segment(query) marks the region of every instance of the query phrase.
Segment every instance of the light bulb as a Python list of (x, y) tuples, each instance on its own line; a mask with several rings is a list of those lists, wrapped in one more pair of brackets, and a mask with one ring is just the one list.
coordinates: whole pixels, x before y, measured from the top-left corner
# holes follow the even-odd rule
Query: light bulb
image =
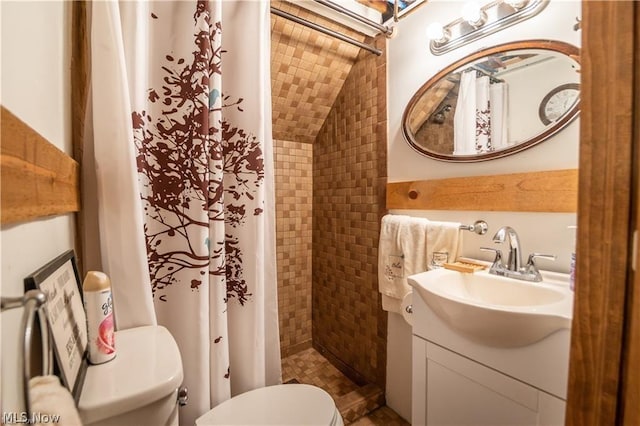
[(474, 27), (478, 27), (484, 24), (486, 20), (486, 14), (482, 10), (478, 2), (476, 1), (470, 1), (463, 6), (462, 13), (462, 18), (467, 22)]
[(443, 27), (439, 22), (434, 22), (427, 27), (427, 35), (429, 39), (434, 41), (438, 43), (442, 43), (448, 40), (448, 34)]
[(504, 0), (505, 3), (517, 10), (518, 10), (526, 6), (529, 1), (530, 0)]

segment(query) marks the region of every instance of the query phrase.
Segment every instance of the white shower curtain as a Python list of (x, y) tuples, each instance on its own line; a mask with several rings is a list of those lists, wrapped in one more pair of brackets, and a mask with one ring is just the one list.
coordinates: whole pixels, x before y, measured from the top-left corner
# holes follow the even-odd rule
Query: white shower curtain
[[(158, 323), (167, 327), (175, 337), (181, 351), (190, 403), (180, 411), (181, 424), (192, 424), (199, 415), (237, 393), (280, 382), (280, 359), (277, 316), (274, 207), (269, 71), (270, 27), (268, 1), (220, 1), (94, 2), (92, 16), (92, 55), (105, 57), (93, 67), (93, 104), (101, 106), (94, 113), (96, 161), (100, 170), (120, 161), (118, 173), (128, 173), (126, 183), (109, 183), (99, 173), (101, 211), (124, 210), (110, 222), (100, 215), (101, 236), (126, 225), (127, 231), (116, 232), (121, 242), (115, 249), (102, 242), (103, 250), (113, 252), (142, 235), (150, 280), (114, 279), (114, 291), (129, 302), (124, 310), (120, 305), (115, 315), (127, 318), (136, 307), (149, 306), (152, 297)], [(140, 261), (140, 248), (136, 246), (109, 264), (128, 265)], [(103, 166), (105, 151), (118, 151), (117, 158)], [(129, 184), (137, 189), (139, 206), (132, 203)], [(140, 232), (129, 226), (127, 220), (136, 222), (142, 210)], [(111, 126), (120, 129), (103, 137), (98, 134)], [(127, 203), (119, 204), (121, 190), (129, 194)]]
[(458, 96), (454, 116), (454, 155), (472, 155), (476, 153), (475, 148), (476, 122), (475, 123), (476, 109), (476, 71), (466, 71), (461, 74)]
[(461, 74), (458, 96), (454, 117), (454, 155), (471, 155), (488, 153), (508, 147), (507, 114), (508, 85), (502, 82), (491, 83), (488, 76), (477, 77), (475, 70), (468, 70)]
[(492, 142), (494, 150), (498, 151), (507, 148), (509, 145), (508, 134), (508, 86), (506, 82), (497, 82), (490, 85), (491, 122)]
[(475, 153), (485, 153), (493, 151), (492, 142), (492, 131), (490, 97), (489, 88), (490, 84), (490, 80), (488, 76), (482, 76), (476, 79), (476, 83), (475, 128)]
[[(143, 216), (135, 160), (135, 147), (133, 143), (133, 130), (131, 124), (131, 110), (124, 54), (122, 50), (122, 34), (117, 4), (97, 2), (93, 6), (92, 32), (91, 36), (93, 139), (85, 141), (85, 154), (93, 152), (93, 156), (83, 160), (84, 168), (95, 164), (97, 199), (89, 198), (86, 186), (84, 190), (86, 212), (88, 203), (96, 204), (100, 229), (86, 234), (85, 239), (98, 239), (101, 259), (92, 260), (93, 264), (102, 264), (102, 269), (111, 277), (115, 316), (118, 328), (128, 328), (157, 323), (153, 306), (143, 227)], [(85, 177), (91, 170), (85, 170), (84, 187), (89, 180)]]

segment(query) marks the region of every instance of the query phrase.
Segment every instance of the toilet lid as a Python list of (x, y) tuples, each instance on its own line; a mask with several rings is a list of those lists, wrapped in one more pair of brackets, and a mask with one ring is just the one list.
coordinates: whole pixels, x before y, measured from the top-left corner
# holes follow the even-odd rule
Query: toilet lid
[(335, 424), (337, 411), (334, 401), (328, 393), (318, 387), (302, 384), (286, 384), (266, 387), (247, 392), (232, 398), (217, 406), (196, 420), (196, 426), (223, 425), (321, 425), (326, 426)]
[(179, 387), (183, 380), (183, 371), (180, 353), (173, 337), (166, 328), (159, 326), (144, 326), (115, 332), (117, 357), (105, 363), (88, 367), (78, 404), (78, 409), (84, 424), (96, 422), (105, 418), (115, 416), (151, 403), (169, 395)]

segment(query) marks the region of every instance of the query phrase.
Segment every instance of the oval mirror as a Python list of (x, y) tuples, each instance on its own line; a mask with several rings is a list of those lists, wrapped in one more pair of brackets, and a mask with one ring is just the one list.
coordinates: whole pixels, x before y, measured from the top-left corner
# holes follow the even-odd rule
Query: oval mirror
[(579, 113), (580, 72), (579, 48), (563, 42), (544, 40), (530, 40), (499, 45), (479, 51), (448, 66), (424, 84), (411, 99), (404, 112), (402, 126), (404, 137), (412, 147), (422, 154), (439, 160), (461, 162), (484, 161), (516, 153), (544, 141), (569, 124)]

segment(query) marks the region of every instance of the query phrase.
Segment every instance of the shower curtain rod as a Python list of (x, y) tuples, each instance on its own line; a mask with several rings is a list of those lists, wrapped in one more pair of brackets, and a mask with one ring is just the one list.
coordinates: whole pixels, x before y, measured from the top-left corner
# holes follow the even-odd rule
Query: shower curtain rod
[(343, 7), (330, 1), (326, 0), (313, 0), (316, 2), (332, 9), (336, 11), (360, 22), (379, 31), (389, 37), (393, 34), (393, 29), (388, 27), (366, 18)]
[(361, 48), (370, 52), (378, 56), (382, 55), (382, 51), (372, 46), (366, 44), (340, 33), (301, 18), (278, 9), (271, 7), (271, 13), (297, 23), (303, 25), (327, 35)]

